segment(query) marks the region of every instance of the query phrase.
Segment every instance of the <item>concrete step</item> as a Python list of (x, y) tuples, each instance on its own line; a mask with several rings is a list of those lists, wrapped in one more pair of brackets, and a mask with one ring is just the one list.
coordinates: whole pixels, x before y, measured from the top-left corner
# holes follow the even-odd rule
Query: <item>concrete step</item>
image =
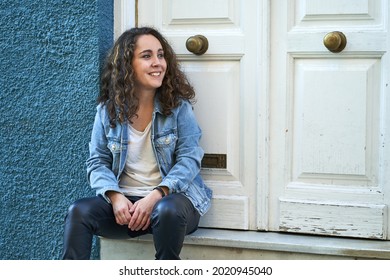
[[(231, 230), (211, 229), (200, 228), (193, 234), (186, 236), (181, 256), (182, 259), (205, 260), (238, 259), (256, 259), (279, 260), (293, 259), (304, 260), (309, 259), (313, 260), (317, 259), (321, 260), (346, 259), (390, 259), (390, 241), (358, 239), (281, 233)], [(141, 259), (145, 260), (154, 258), (154, 248), (151, 234), (140, 237), (126, 240), (116, 240), (104, 238), (100, 238), (101, 254), (101, 259), (110, 259), (115, 260), (122, 259)]]

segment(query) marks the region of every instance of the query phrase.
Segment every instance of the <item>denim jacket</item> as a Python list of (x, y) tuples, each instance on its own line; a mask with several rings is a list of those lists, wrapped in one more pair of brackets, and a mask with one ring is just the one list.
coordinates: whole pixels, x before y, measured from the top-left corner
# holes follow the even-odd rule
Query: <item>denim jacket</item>
[[(201, 215), (205, 214), (210, 207), (212, 192), (205, 184), (200, 175), (201, 162), (203, 155), (203, 150), (199, 145), (201, 131), (195, 118), (191, 104), (183, 100), (180, 105), (168, 116), (164, 116), (157, 98), (155, 98), (151, 132), (152, 144), (162, 179), (159, 185), (168, 187), (170, 193), (184, 193), (190, 200)], [(119, 188), (119, 179), (124, 169), (126, 161), (128, 140), (128, 123), (118, 124), (115, 128), (110, 127), (108, 114), (105, 105), (98, 105), (92, 132), (91, 141), (89, 145), (90, 155), (87, 161), (87, 177), (92, 189), (95, 189), (97, 195), (101, 195), (109, 202), (109, 198), (104, 194), (108, 191), (121, 192)]]

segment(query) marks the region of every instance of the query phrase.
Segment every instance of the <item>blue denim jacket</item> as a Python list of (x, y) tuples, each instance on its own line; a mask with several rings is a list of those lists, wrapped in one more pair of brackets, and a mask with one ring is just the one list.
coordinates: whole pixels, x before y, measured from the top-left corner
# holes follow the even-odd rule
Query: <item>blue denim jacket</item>
[[(195, 118), (191, 104), (183, 100), (180, 105), (168, 116), (164, 116), (157, 98), (155, 98), (151, 132), (152, 144), (162, 178), (160, 185), (168, 187), (170, 193), (184, 193), (191, 201), (200, 214), (204, 215), (210, 207), (212, 192), (204, 183), (200, 175), (201, 162), (203, 155), (203, 150), (199, 145), (201, 131)], [(86, 162), (88, 180), (91, 186), (95, 190), (97, 195), (101, 195), (109, 202), (109, 198), (104, 194), (108, 191), (120, 191), (118, 182), (126, 162), (128, 139), (128, 123), (120, 124), (119, 122), (115, 128), (110, 127), (108, 113), (105, 106), (98, 104), (91, 139), (89, 144), (90, 156)]]

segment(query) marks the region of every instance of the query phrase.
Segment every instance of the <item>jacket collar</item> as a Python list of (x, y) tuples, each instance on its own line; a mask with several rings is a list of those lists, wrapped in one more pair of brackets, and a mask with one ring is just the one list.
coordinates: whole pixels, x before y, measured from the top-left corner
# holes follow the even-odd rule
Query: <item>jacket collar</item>
[(162, 107), (159, 99), (160, 93), (161, 92), (157, 91), (154, 98), (154, 111), (159, 113), (162, 114)]

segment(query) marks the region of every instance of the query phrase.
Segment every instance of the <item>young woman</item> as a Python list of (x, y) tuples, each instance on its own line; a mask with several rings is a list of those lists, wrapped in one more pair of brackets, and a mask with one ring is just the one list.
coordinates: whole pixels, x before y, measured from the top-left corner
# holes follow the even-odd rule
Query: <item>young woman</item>
[(122, 34), (115, 43), (107, 58), (101, 80), (102, 84), (90, 144), (90, 156), (87, 162), (87, 175), (91, 187), (96, 190), (97, 196), (77, 200), (69, 209), (65, 222), (63, 259), (90, 259), (93, 235), (111, 238), (128, 238), (135, 237), (148, 233), (152, 234), (156, 252), (155, 259), (179, 259), (184, 237), (197, 229), (200, 216), (206, 213), (210, 206), (212, 192), (204, 183), (200, 175), (201, 161), (204, 153), (199, 144), (201, 132), (194, 115), (191, 105), (196, 94), (178, 65), (174, 51), (163, 36), (153, 28), (144, 27), (130, 29)]

